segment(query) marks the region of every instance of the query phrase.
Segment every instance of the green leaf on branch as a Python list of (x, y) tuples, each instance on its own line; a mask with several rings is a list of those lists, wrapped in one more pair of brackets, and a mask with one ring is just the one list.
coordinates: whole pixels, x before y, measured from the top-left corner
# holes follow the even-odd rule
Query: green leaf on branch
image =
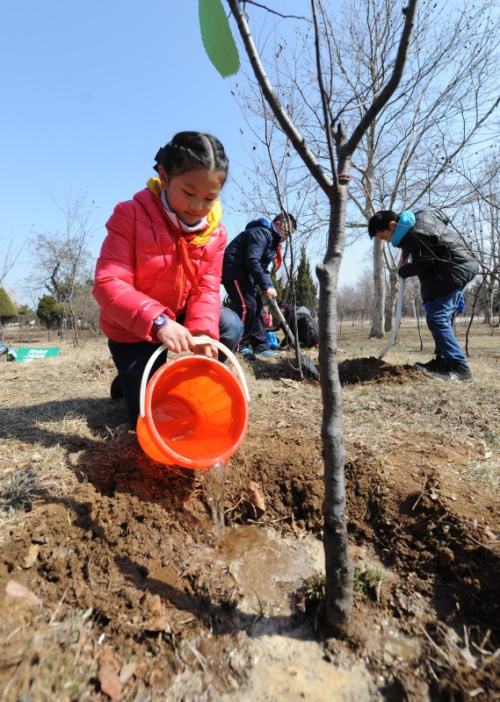
[(203, 44), (210, 60), (223, 78), (233, 75), (239, 70), (240, 64), (238, 51), (221, 0), (199, 0), (199, 14), (200, 26)]

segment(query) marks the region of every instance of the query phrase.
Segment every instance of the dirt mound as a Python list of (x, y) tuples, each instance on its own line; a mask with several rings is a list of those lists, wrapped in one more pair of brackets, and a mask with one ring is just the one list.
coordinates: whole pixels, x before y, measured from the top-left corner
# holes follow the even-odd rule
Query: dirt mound
[[(401, 384), (406, 382), (422, 380), (425, 376), (418, 370), (409, 364), (399, 365), (394, 365), (373, 357), (363, 357), (361, 358), (348, 359), (339, 363), (339, 377), (342, 385), (366, 384), (385, 384), (392, 383)], [(293, 354), (288, 354), (287, 358), (277, 359), (272, 361), (258, 359), (245, 362), (245, 371), (252, 373), (255, 378), (261, 380), (281, 380), (285, 377), (296, 381), (301, 377)], [(308, 363), (318, 368), (317, 351), (305, 352)], [(306, 372), (308, 382), (319, 384), (318, 379)]]
[[(70, 502), (46, 499), (3, 553), (0, 574), (3, 587), (13, 577), (37, 593), (53, 618), (73, 631), (77, 649), (90, 653), (98, 637), (107, 639), (110, 669), (123, 670), (126, 660), (134, 660), (132, 690), (166, 689), (182, 670), (198, 669), (203, 655), (203, 669), (212, 682), (213, 700), (245, 682), (251, 668), (251, 644), (244, 632), (250, 632), (256, 615), (245, 616), (237, 610), (241, 595), (230, 570), (214, 559), (213, 534), (208, 527), (208, 510), (199, 481), (192, 472), (173, 472), (151, 463), (135, 447), (133, 434), (120, 437), (121, 459), (117, 458), (116, 445), (102, 444), (87, 452), (75, 469), (83, 481)], [(464, 521), (452, 504), (442, 498), (438, 478), (429, 470), (425, 482), (407, 475), (395, 483), (365, 448), (357, 447), (346, 467), (348, 523), (359, 582), (350, 644), (336, 643), (329, 655), (340, 661), (350, 650), (370, 661), (370, 669), (386, 680), (385, 699), (400, 699), (415, 687), (441, 699), (462, 699), (462, 691), (477, 689), (500, 692), (499, 658), (482, 656), (480, 652), (500, 646), (500, 613), (498, 599), (499, 553), (488, 542), (485, 524), (500, 517), (476, 506), (477, 526)], [(281, 438), (264, 447), (259, 435), (251, 432), (228, 473), (225, 507), (228, 524), (255, 523), (256, 515), (247, 491), (249, 479), (264, 487), (265, 513), (258, 522), (292, 534), (321, 533), (323, 488), (319, 444), (291, 437), (284, 426)], [(419, 656), (396, 656), (374, 644), (377, 629), (386, 620), (404, 622), (404, 636), (424, 639)], [(38, 610), (9, 608), (0, 626), (4, 635), (23, 622), (16, 646), (28, 646)], [(36, 668), (41, 652), (32, 641), (15, 689), (22, 691)], [(394, 575), (372, 575), (364, 564), (369, 554)], [(466, 628), (468, 635), (467, 651), (451, 638)], [(54, 690), (66, 682), (65, 672), (51, 671)], [(57, 655), (58, 639), (45, 637), (43, 645)], [(70, 612), (76, 606), (87, 618), (71, 619)], [(229, 653), (238, 647), (238, 667)], [(303, 617), (316, 616), (307, 605)], [(95, 684), (101, 690), (104, 678)]]
[(400, 365), (392, 365), (374, 357), (358, 358), (345, 360), (339, 363), (339, 374), (341, 385), (355, 384), (378, 383), (396, 383), (400, 384), (408, 381), (422, 379), (422, 372), (408, 364)]
[[(296, 380), (300, 379), (299, 367), (297, 363), (293, 352), (289, 352), (280, 358), (274, 359), (261, 359), (257, 356), (254, 360), (245, 361), (244, 366), (246, 373), (251, 373), (257, 380), (281, 380), (285, 378)], [(303, 373), (309, 382), (319, 384), (316, 374), (318, 367), (318, 356), (317, 351), (303, 351), (303, 356), (306, 360), (303, 366)]]
[[(349, 530), (356, 543), (371, 543), (385, 565), (397, 572), (405, 583), (389, 589), (383, 595), (385, 606), (397, 616), (410, 617), (412, 631), (417, 635), (427, 633), (433, 655), (426, 663), (427, 674), (440, 676), (436, 688), (443, 699), (463, 699), (462, 690), (483, 688), (491, 696), (484, 699), (495, 699), (494, 691), (500, 692), (500, 660), (489, 657), (482, 662), (480, 652), (485, 641), (496, 648), (500, 642), (500, 605), (497, 598), (500, 551), (498, 541), (487, 525), (500, 522), (500, 510), (496, 508), (494, 514), (478, 505), (474, 522), (464, 517), (455, 504), (444, 496), (446, 492), (432, 469), (422, 472), (417, 481), (410, 473), (400, 484), (391, 480), (366, 456), (346, 465), (347, 500), (349, 507)], [(459, 647), (457, 632), (468, 631), (465, 649)], [(438, 615), (437, 619), (429, 614), (432, 610)]]

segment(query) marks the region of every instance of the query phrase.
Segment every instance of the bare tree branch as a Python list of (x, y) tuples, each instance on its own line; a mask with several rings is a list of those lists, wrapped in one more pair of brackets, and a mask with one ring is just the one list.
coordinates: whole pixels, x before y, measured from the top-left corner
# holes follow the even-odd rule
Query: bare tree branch
[(310, 19), (302, 16), (288, 15), (283, 14), (267, 6), (263, 5), (259, 3), (254, 0), (244, 0), (244, 5), (248, 3), (257, 7), (277, 16), (281, 17), (283, 19), (295, 19), (310, 22)]
[(23, 244), (17, 247), (14, 246), (14, 238), (12, 234), (9, 237), (6, 249), (0, 252), (0, 287), (2, 286), (5, 278), (17, 263), (25, 245)]
[(327, 143), (332, 175), (337, 185), (337, 178), (335, 164), (334, 152), (330, 119), (330, 112), (327, 103), (327, 98), (324, 86), (323, 77), (323, 72), (321, 62), (319, 31), (315, 0), (311, 0), (315, 34), (315, 43), (316, 63), (317, 79), (320, 93), (323, 112), (323, 121), (327, 139)]
[(324, 192), (330, 197), (333, 182), (328, 178), (315, 157), (307, 145), (303, 136), (299, 133), (294, 124), (288, 117), (272, 87), (261, 62), (245, 17), (238, 0), (227, 0), (235, 18), (249, 59), (261, 88), (276, 117), (283, 129), (289, 136), (296, 150)]
[(401, 80), (408, 53), (410, 43), (410, 39), (414, 28), (415, 18), (418, 5), (418, 0), (409, 0), (408, 5), (403, 11), (405, 16), (405, 21), (403, 31), (399, 42), (399, 46), (392, 74), (389, 80), (380, 92), (375, 98), (344, 147), (347, 153), (352, 155), (366, 132), (369, 126), (394, 94)]

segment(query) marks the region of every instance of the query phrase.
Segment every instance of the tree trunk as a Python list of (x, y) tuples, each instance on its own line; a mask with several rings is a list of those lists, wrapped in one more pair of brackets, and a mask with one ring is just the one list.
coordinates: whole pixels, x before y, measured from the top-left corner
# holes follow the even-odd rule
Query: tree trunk
[(488, 323), (492, 329), (495, 325), (494, 299), (495, 289), (491, 286), (489, 286), (487, 290), (487, 305), (485, 318), (487, 314), (488, 319)]
[(78, 326), (78, 321), (77, 316), (73, 308), (72, 295), (68, 302), (70, 312), (73, 326), (73, 347), (77, 348), (83, 345), (80, 338)]
[(384, 264), (383, 251), (384, 242), (376, 239), (373, 240), (374, 288), (374, 303), (372, 319), (372, 325), (369, 338), (384, 338), (385, 335), (384, 330), (385, 290)]
[[(352, 156), (372, 123), (393, 96), (400, 82), (407, 57), (419, 0), (409, 0), (404, 10), (405, 19), (391, 73), (387, 81), (367, 108), (348, 141), (343, 123), (332, 124), (331, 118), (330, 95), (324, 84), (317, 7), (315, 0), (311, 0), (315, 45), (317, 81), (322, 104), (323, 126), (327, 139), (328, 151), (321, 162), (297, 128), (272, 86), (262, 64), (247, 23), (246, 14), (238, 0), (227, 0), (238, 27), (252, 68), (266, 101), (294, 149), (329, 200), (330, 208), (330, 221), (327, 252), (323, 264), (316, 267), (320, 286), (319, 317), (320, 338), (319, 345), (320, 376), (323, 404), (322, 437), (324, 468), (325, 496), (323, 505), (326, 582), (326, 622), (339, 634), (346, 634), (352, 609), (354, 570), (348, 548), (344, 475), (345, 453), (342, 414), (342, 393), (338, 371), (337, 348), (337, 297), (338, 275), (345, 243), (347, 187)], [(378, 334), (383, 337), (384, 287), (384, 265), (381, 242), (376, 241), (374, 246), (380, 271), (378, 281), (380, 309)], [(323, 165), (327, 154), (330, 160), (331, 179)], [(333, 140), (337, 151), (335, 160)]]
[(326, 617), (335, 634), (345, 633), (352, 609), (354, 568), (349, 554), (346, 518), (346, 501), (344, 475), (345, 450), (343, 433), (342, 402), (342, 392), (338, 370), (337, 345), (337, 296), (338, 276), (344, 243), (345, 191), (336, 199), (331, 198), (329, 248), (323, 264), (316, 268), (320, 285), (319, 308), (319, 359), (323, 407), (322, 434), (325, 494), (323, 503), (326, 586)]

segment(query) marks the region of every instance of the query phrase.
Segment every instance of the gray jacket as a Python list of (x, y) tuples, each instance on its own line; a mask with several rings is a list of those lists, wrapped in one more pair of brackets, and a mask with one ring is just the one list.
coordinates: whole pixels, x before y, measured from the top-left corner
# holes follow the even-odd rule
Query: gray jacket
[(462, 288), (474, 278), (481, 268), (468, 251), (458, 233), (450, 226), (449, 221), (441, 212), (434, 210), (421, 210), (414, 213), (417, 221), (402, 239), (399, 245), (408, 255), (412, 254), (412, 261), (401, 266), (398, 273), (403, 279), (417, 275), (420, 282), (423, 301), (428, 301)]

